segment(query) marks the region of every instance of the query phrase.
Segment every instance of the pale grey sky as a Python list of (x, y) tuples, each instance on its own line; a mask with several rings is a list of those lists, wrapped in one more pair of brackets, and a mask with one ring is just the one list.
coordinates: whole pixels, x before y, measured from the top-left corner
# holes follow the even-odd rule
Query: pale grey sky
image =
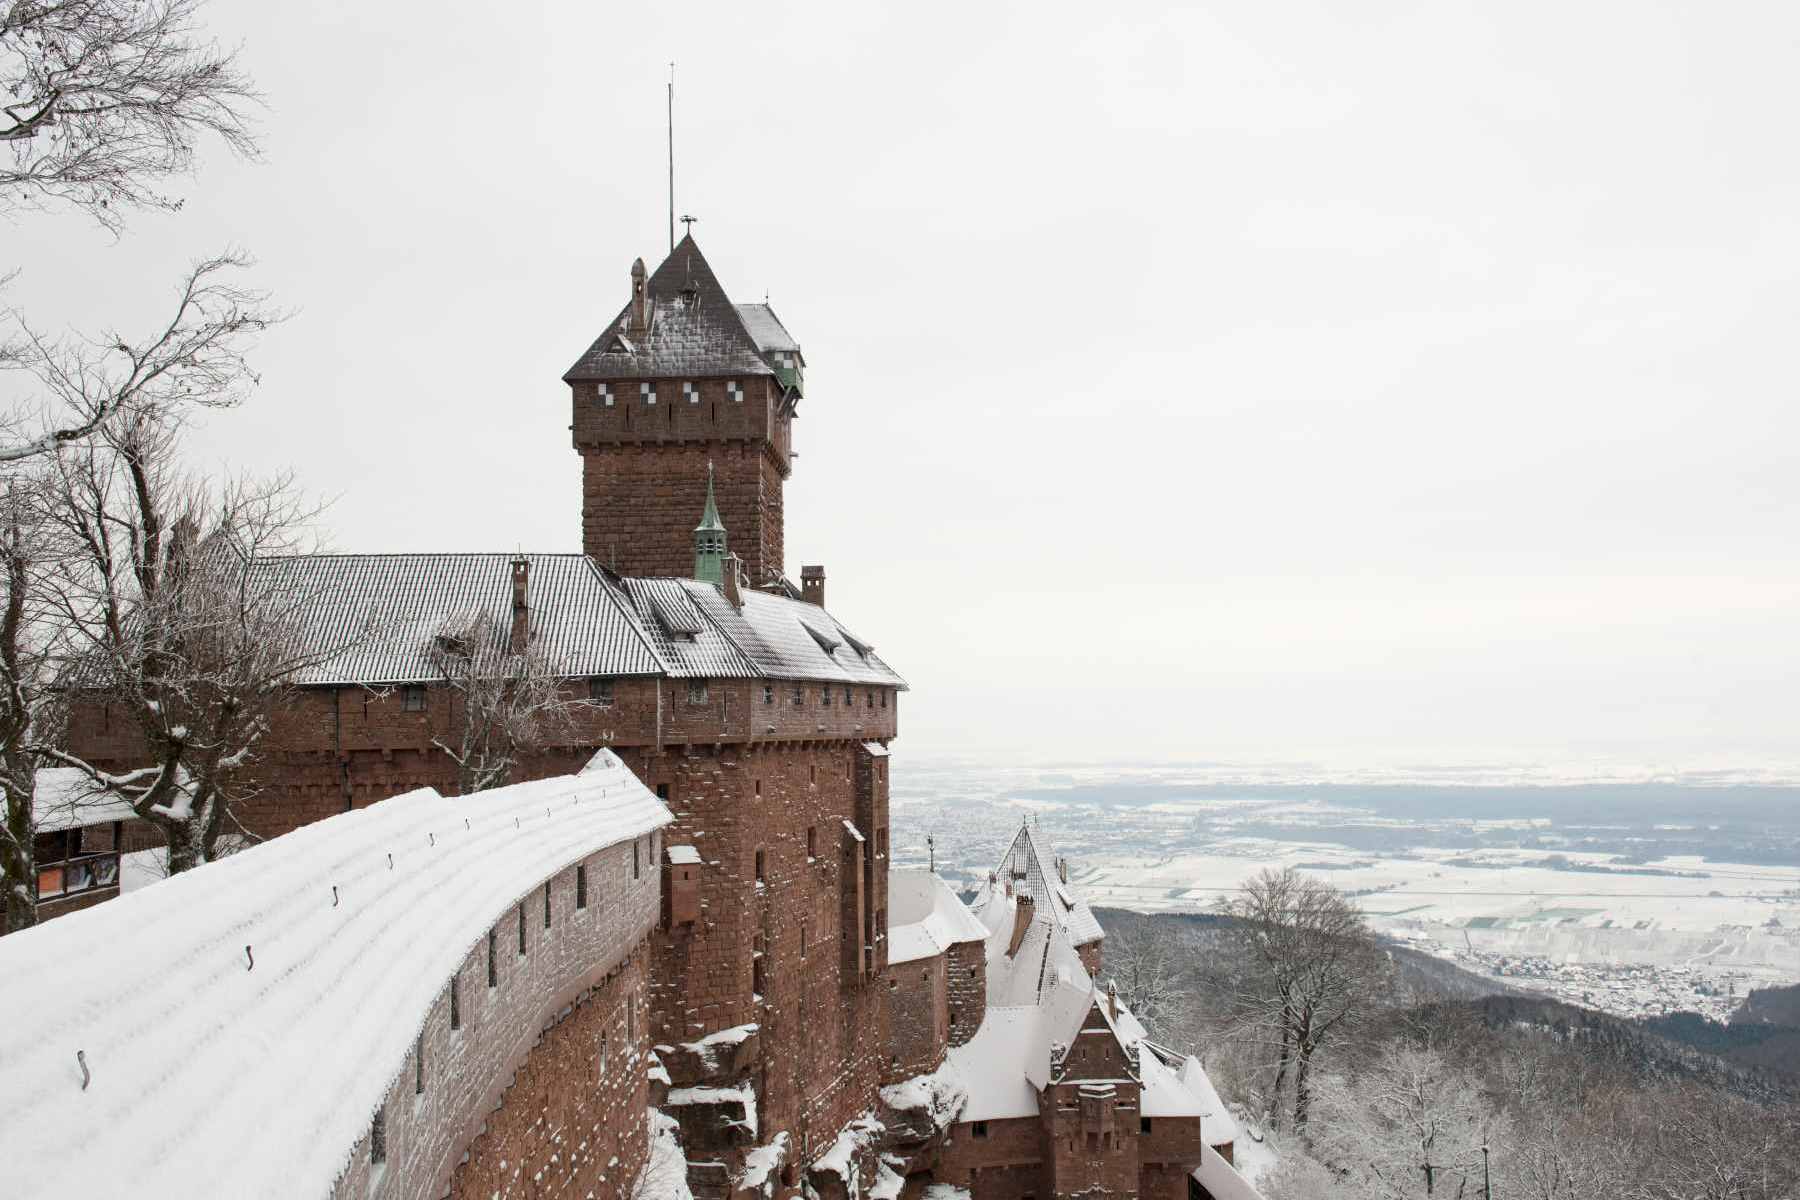
[(235, 243), (261, 260), (254, 279), (297, 313), (256, 355), (265, 382), (249, 408), (208, 419), (198, 448), (216, 462), (296, 470), (311, 488), (337, 496), (329, 536), (343, 550), (578, 549), (579, 479), (561, 373), (625, 300), (628, 263), (666, 249), (662, 81), (677, 59), (677, 203), (736, 300), (771, 298), (810, 363), (788, 503), (789, 567), (826, 562), (833, 608), (914, 682), (901, 731), (907, 749), (1066, 759), (1277, 758), (1353, 763), (1531, 760), (1688, 766), (1793, 763), (1800, 659), (1800, 440), (1793, 327), (1800, 304), (1800, 158), (1793, 153), (1800, 10), (1781, 4), (814, 5), (215, 4), (205, 16), (270, 97), (260, 164), (209, 153), (179, 215), (136, 217), (119, 243), (77, 218), (24, 217), (4, 232), (4, 260), (25, 268), (9, 295), (41, 324), (137, 325), (153, 316), (185, 261)]

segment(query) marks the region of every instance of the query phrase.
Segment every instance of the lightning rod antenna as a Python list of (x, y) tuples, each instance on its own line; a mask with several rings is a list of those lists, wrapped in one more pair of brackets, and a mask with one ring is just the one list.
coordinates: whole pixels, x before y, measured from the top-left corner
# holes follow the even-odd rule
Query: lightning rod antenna
[(675, 244), (674, 232), (675, 216), (674, 193), (673, 136), (673, 81), (676, 63), (670, 61), (667, 89), (668, 171), (668, 229), (670, 250), (673, 251)]

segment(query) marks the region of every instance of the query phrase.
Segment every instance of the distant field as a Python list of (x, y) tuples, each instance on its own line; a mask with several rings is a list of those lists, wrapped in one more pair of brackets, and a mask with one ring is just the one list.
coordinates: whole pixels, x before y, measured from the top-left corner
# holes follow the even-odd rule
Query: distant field
[(1687, 1007), (1721, 1014), (1751, 987), (1800, 980), (1800, 787), (1766, 784), (1606, 783), (1459, 786), (1451, 783), (1220, 782), (1218, 768), (1093, 768), (1041, 772), (971, 768), (912, 768), (896, 770), (893, 815), (897, 858), (926, 857), (925, 836), (931, 834), (940, 868), (974, 878), (989, 869), (1018, 821), (1032, 819), (1072, 862), (1075, 880), (1092, 902), (1142, 911), (1200, 911), (1214, 907), (1256, 869), (1294, 866), (1354, 894), (1376, 928), (1475, 970), (1524, 972), (1519, 984), (1631, 1014)]

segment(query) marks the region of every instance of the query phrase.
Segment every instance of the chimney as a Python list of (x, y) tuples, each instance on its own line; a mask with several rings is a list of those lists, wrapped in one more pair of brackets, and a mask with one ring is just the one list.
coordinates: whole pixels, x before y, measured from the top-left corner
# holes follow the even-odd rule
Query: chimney
[(724, 598), (736, 609), (742, 609), (743, 602), (740, 586), (740, 574), (741, 562), (735, 554), (725, 554), (722, 564), (722, 586)]
[(632, 333), (640, 336), (647, 331), (649, 315), (649, 297), (647, 289), (647, 272), (641, 256), (633, 262), (631, 269), (631, 301), (629, 327)]
[(1010, 957), (1016, 954), (1031, 923), (1034, 912), (1034, 902), (1030, 895), (1020, 894), (1016, 897), (1014, 926), (1011, 934), (1007, 956)]
[(1056, 861), (1056, 866), (1059, 879), (1065, 886), (1068, 882), (1068, 868), (1066, 858), (1059, 858)]
[(529, 636), (528, 582), (531, 562), (522, 555), (511, 561), (511, 574), (513, 598), (511, 626), (509, 640), (509, 652), (513, 654), (523, 654), (527, 648)]
[(1116, 1021), (1118, 1016), (1118, 1004), (1116, 982), (1109, 981), (1107, 991), (1107, 1010), (1112, 1019)]
[(825, 570), (822, 565), (803, 565), (801, 570), (802, 598), (805, 602), (824, 608)]

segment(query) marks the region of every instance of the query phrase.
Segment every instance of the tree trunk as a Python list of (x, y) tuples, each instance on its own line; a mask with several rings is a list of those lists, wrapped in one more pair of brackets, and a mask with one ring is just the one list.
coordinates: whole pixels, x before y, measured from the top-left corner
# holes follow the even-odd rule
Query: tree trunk
[(1284, 1011), (1281, 1035), (1281, 1047), (1273, 1082), (1269, 1110), (1269, 1125), (1271, 1130), (1279, 1132), (1282, 1122), (1283, 1100), (1283, 1090), (1290, 1059), (1290, 1032)]
[(1294, 1126), (1295, 1132), (1304, 1138), (1309, 1114), (1309, 1102), (1308, 1081), (1312, 1048), (1302, 1041), (1298, 1047), (1295, 1081)]
[(191, 819), (183, 821), (171, 821), (164, 828), (167, 845), (167, 873), (171, 876), (204, 864), (207, 860), (203, 827), (200, 821)]

